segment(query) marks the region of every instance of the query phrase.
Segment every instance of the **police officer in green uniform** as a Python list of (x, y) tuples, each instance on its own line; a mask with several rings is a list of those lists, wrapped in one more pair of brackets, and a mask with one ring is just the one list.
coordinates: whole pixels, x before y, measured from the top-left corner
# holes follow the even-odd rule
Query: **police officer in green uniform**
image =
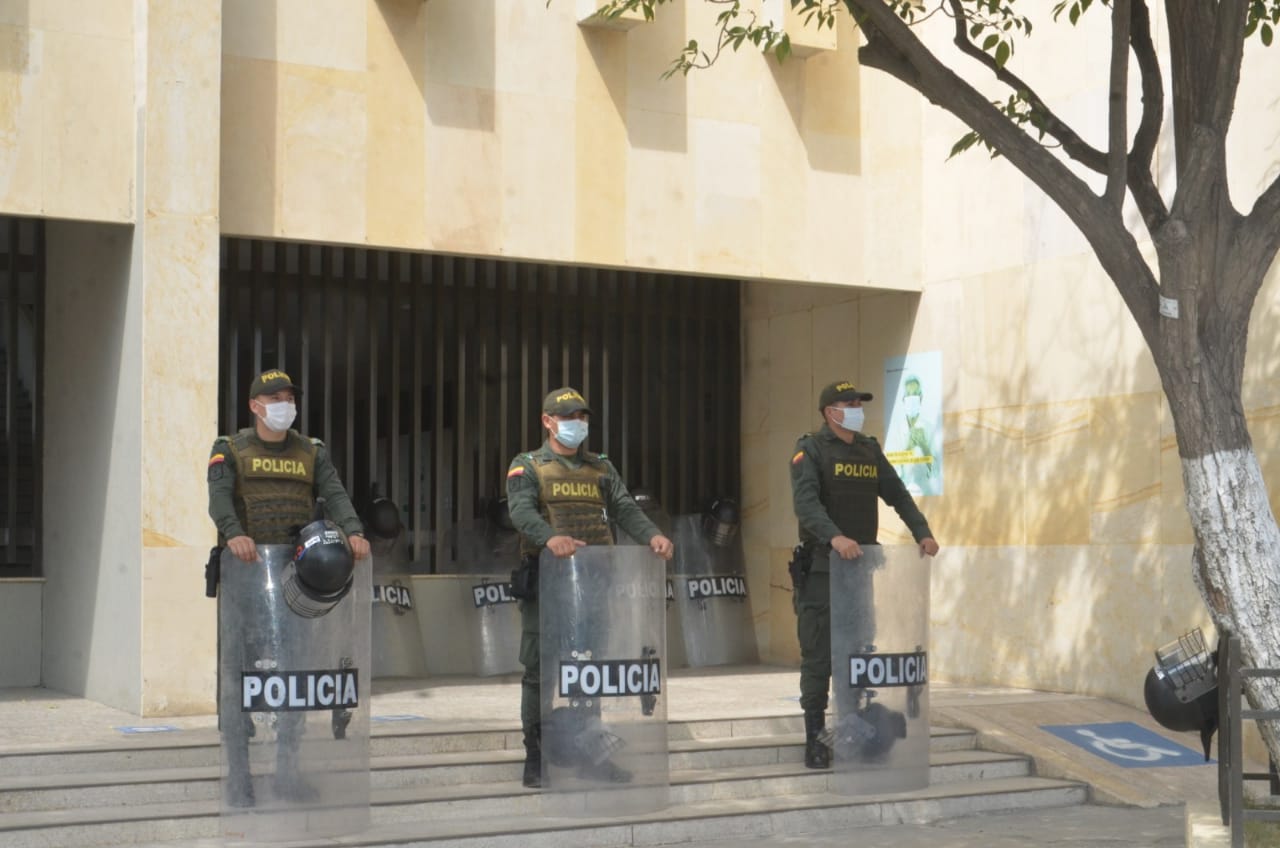
[[(544, 400), (541, 421), (549, 436), (539, 449), (514, 457), (506, 477), (510, 519), (520, 535), (523, 568), (530, 570), (544, 546), (557, 557), (569, 557), (585, 545), (613, 545), (609, 524), (612, 519), (634, 539), (643, 540), (657, 556), (670, 560), (674, 547), (635, 502), (612, 463), (603, 455), (584, 450), (590, 410), (580, 392), (567, 387), (551, 391)], [(521, 601), (522, 631), (519, 658), (525, 670), (522, 679), (521, 718), (526, 750), (523, 784), (537, 788), (541, 783), (539, 606), (535, 598)], [(628, 776), (610, 761), (602, 764), (611, 779), (625, 780)], [(536, 586), (536, 572), (531, 582)]]
[[(273, 369), (259, 374), (250, 385), (248, 406), (254, 420), (254, 426), (214, 440), (207, 473), (210, 516), (218, 529), (218, 542), (245, 563), (258, 561), (258, 544), (294, 544), (296, 531), (311, 521), (317, 499), (323, 498), (326, 517), (338, 524), (348, 536), (353, 555), (358, 559), (370, 555), (362, 524), (321, 440), (304, 437), (291, 428), (301, 390), (284, 371)], [(232, 803), (245, 807), (254, 803), (246, 751), (242, 762), (232, 762)], [(289, 758), (297, 754), (287, 739), (288, 729), (282, 721), (278, 776), (287, 777), (293, 764)], [(281, 786), (281, 794), (305, 794), (305, 787)]]
[(860, 557), (863, 544), (877, 544), (879, 498), (895, 509), (916, 540), (922, 555), (935, 555), (939, 548), (925, 518), (874, 438), (863, 434), (863, 402), (872, 400), (872, 394), (857, 390), (850, 381), (838, 381), (823, 388), (818, 405), (825, 421), (820, 431), (800, 437), (791, 461), (792, 494), (801, 544), (796, 556), (799, 567), (793, 564), (794, 596), (801, 652), (800, 701), (804, 712), (806, 736), (805, 765), (810, 768), (830, 767), (830, 749), (819, 737), (824, 728), (831, 672), (829, 555), (833, 549), (843, 561)]

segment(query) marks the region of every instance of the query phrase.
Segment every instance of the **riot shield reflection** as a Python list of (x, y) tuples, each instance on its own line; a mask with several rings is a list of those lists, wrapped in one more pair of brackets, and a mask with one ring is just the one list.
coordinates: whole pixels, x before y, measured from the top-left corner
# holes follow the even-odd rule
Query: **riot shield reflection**
[(371, 579), (369, 558), (356, 561), (352, 589), (325, 613), (301, 615), (290, 605), (288, 569), (295, 549), (290, 545), (259, 545), (260, 561), (245, 563), (226, 550), (222, 555), (219, 607), (219, 706), (223, 761), (222, 833), (227, 840), (252, 843), (350, 834), (369, 827), (369, 699)]
[(747, 583), (740, 539), (735, 536), (723, 546), (715, 545), (704, 529), (704, 516), (699, 514), (677, 516), (673, 523), (674, 554), (672, 579), (685, 656), (690, 667), (757, 662), (756, 642), (747, 595)]
[(558, 558), (544, 549), (540, 562), (540, 594), (543, 796), (544, 811), (558, 815), (595, 815), (653, 811), (667, 807), (669, 782), (666, 716), (665, 621), (665, 564), (646, 548), (634, 546), (587, 546), (568, 558)]
[(847, 562), (832, 551), (830, 563), (832, 670), (835, 710), (829, 730), (833, 752), (832, 790), (848, 794), (903, 792), (929, 786), (928, 634), (930, 558), (922, 558), (914, 547), (862, 545), (863, 556)]

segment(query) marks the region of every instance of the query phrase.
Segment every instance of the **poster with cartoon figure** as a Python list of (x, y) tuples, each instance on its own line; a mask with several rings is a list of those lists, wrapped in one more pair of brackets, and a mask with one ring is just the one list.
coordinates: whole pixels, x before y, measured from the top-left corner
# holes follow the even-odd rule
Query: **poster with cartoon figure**
[(884, 451), (913, 496), (943, 494), (943, 449), (942, 368), (941, 351), (933, 351), (886, 359), (885, 369), (886, 414)]

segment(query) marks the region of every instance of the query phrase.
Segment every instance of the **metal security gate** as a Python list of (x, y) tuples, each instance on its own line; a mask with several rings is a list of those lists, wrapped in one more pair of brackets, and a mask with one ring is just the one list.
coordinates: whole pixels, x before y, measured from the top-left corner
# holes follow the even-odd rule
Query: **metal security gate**
[(454, 528), (481, 519), (504, 492), (505, 472), (513, 455), (541, 444), (540, 403), (546, 391), (565, 384), (581, 388), (595, 412), (588, 447), (608, 454), (632, 489), (648, 489), (670, 513), (696, 511), (715, 496), (737, 497), (739, 489), (739, 281), (569, 267), (485, 259), (227, 238), (222, 242), (220, 428), (223, 433), (250, 424), (246, 394), (251, 377), (262, 368), (280, 366), (304, 387), (297, 428), (325, 441), (358, 507), (376, 495), (387, 496), (402, 508), (417, 572), (451, 571), (455, 566)]
[(0, 577), (31, 577), (40, 575), (41, 477), (42, 433), (40, 412), (43, 339), (44, 257), (44, 223), (38, 220), (0, 216)]

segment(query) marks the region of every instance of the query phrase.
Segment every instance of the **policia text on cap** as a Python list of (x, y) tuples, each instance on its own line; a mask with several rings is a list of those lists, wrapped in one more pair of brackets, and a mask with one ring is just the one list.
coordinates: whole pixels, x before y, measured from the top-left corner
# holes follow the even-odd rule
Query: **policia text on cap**
[(862, 433), (864, 415), (861, 405), (874, 397), (857, 389), (848, 381), (838, 381), (823, 388), (818, 405), (825, 422), (817, 432), (800, 437), (791, 460), (793, 503), (799, 526), (800, 543), (792, 567), (799, 642), (801, 650), (800, 701), (805, 716), (806, 744), (805, 765), (813, 769), (830, 766), (830, 750), (819, 738), (824, 728), (831, 672), (829, 551), (835, 551), (843, 561), (862, 556), (861, 544), (877, 544), (879, 498), (894, 508), (912, 533), (922, 555), (935, 555), (939, 549), (926, 520), (875, 439)]

